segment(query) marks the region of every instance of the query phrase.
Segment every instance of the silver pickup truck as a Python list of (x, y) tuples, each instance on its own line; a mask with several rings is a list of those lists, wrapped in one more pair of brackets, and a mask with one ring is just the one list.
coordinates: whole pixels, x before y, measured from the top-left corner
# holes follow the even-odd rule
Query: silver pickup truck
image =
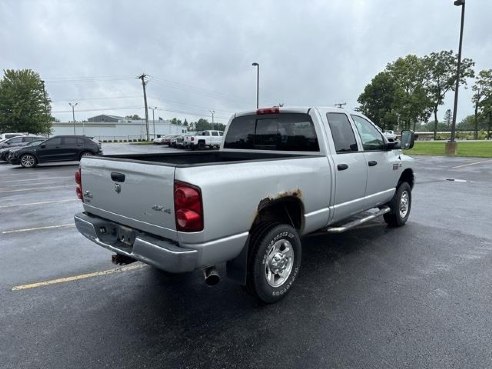
[(235, 114), (229, 122), (219, 151), (118, 155), (83, 158), (75, 175), (77, 196), (82, 200), (84, 211), (75, 215), (75, 223), (80, 233), (97, 244), (112, 251), (117, 262), (141, 261), (168, 272), (177, 273), (203, 269), (206, 281), (211, 285), (220, 279), (215, 266), (225, 262), (227, 276), (245, 285), (248, 291), (266, 303), (276, 302), (289, 291), (300, 270), (302, 250), (300, 236), (316, 231), (341, 232), (382, 215), (389, 226), (401, 226), (408, 220), (411, 206), (411, 192), (414, 182), (412, 159), (402, 153), (402, 148), (412, 148), (414, 140), (413, 132), (403, 130), (401, 142), (389, 142), (375, 124), (361, 114), (340, 109), (308, 107), (302, 108), (273, 107)]

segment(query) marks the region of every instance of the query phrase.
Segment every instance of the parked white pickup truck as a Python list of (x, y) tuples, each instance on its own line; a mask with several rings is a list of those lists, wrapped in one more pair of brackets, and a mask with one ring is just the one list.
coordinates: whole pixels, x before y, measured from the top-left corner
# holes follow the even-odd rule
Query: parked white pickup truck
[(227, 276), (247, 286), (247, 290), (266, 303), (276, 302), (289, 291), (300, 270), (302, 250), (300, 236), (316, 231), (341, 232), (381, 215), (390, 226), (401, 226), (407, 221), (411, 207), (411, 192), (414, 182), (413, 159), (403, 154), (401, 148), (412, 148), (414, 139), (413, 132), (402, 131), (402, 142), (389, 142), (375, 125), (359, 113), (333, 108), (300, 108), (274, 107), (236, 114), (230, 119), (220, 151), (150, 154), (133, 154), (83, 158), (76, 173), (77, 195), (83, 202), (84, 212), (75, 215), (75, 224), (80, 232), (95, 243), (116, 253), (116, 262), (139, 260), (165, 271), (177, 273), (203, 269), (206, 280), (210, 285), (220, 280), (215, 265), (227, 262)]
[(219, 148), (222, 142), (223, 138), (223, 132), (215, 130), (207, 130), (196, 133), (196, 135), (192, 135), (184, 136), (184, 147), (189, 148), (193, 150), (198, 149), (205, 149), (206, 147), (215, 148)]

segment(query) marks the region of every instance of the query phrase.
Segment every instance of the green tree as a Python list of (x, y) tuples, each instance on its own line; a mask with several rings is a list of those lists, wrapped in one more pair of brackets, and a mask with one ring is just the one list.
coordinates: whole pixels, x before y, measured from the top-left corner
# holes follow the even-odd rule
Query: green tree
[(4, 70), (4, 75), (0, 82), (0, 132), (27, 132), (37, 134), (50, 134), (53, 118), (51, 115), (51, 102), (44, 88), (44, 83), (40, 78), (39, 74), (29, 69), (17, 70)]
[[(448, 91), (454, 91), (456, 83), (457, 55), (454, 55), (452, 50), (449, 51), (433, 52), (423, 58), (423, 62), (424, 66), (427, 71), (427, 77), (426, 86), (432, 106), (432, 112), (434, 116), (434, 140), (436, 136), (438, 121), (437, 117), (439, 106), (443, 104), (445, 96)], [(462, 60), (460, 70), (460, 85), (466, 85), (466, 79), (474, 77), (474, 72), (472, 68), (475, 63), (470, 59), (466, 58)]]
[(407, 55), (406, 57), (397, 59), (396, 61), (387, 65), (386, 70), (391, 74), (396, 86), (394, 109), (399, 115), (399, 119), (403, 126), (408, 129), (412, 127), (415, 130), (417, 122), (427, 122), (431, 112), (432, 102), (426, 89), (427, 73), (423, 59), (413, 55)]
[(198, 131), (207, 130), (211, 129), (211, 124), (206, 119), (200, 118), (195, 124), (195, 130)]
[(359, 105), (358, 110), (360, 111), (383, 129), (393, 129), (397, 124), (397, 115), (394, 109), (396, 91), (397, 87), (391, 73), (384, 71), (377, 74), (372, 80), (364, 89), (363, 93), (358, 98)]
[(182, 121), (176, 118), (172, 118), (171, 120), (171, 124), (177, 125), (181, 126), (182, 125)]
[(452, 120), (452, 114), (451, 109), (447, 109), (444, 116), (444, 122), (445, 122), (447, 127), (449, 128), (451, 124)]
[[(476, 140), (478, 137), (478, 133), (479, 115), (487, 116), (492, 114), (492, 69), (480, 71), (474, 85), (472, 87), (473, 94), (472, 99), (473, 104), (474, 102), (474, 136)], [(488, 139), (490, 136), (490, 126), (488, 129)]]
[(126, 119), (135, 120), (143, 120), (143, 118), (142, 118), (137, 114), (133, 114), (135, 115), (129, 115), (125, 117)]

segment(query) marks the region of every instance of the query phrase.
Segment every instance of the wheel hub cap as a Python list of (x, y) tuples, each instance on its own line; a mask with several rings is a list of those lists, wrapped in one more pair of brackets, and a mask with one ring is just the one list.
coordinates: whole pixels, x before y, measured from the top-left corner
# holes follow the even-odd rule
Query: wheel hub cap
[(291, 243), (287, 240), (283, 239), (276, 242), (267, 252), (267, 259), (265, 265), (265, 277), (269, 285), (273, 287), (279, 287), (285, 283), (291, 273), (294, 262), (294, 252)]
[(405, 218), (406, 214), (407, 216), (409, 205), (409, 196), (407, 191), (403, 192), (401, 196), (399, 209), (401, 218)]

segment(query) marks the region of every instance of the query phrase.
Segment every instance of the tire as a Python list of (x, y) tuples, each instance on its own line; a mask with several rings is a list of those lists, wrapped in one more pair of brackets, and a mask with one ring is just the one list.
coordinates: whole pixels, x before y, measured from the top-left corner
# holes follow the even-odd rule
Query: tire
[(282, 299), (290, 290), (298, 274), (301, 265), (302, 249), (300, 239), (296, 231), (292, 226), (284, 224), (272, 224), (265, 227), (259, 226), (252, 236), (251, 243), (251, 250), (248, 265), (247, 290), (261, 301), (268, 304), (274, 303)]
[(205, 142), (201, 141), (199, 141), (198, 144), (198, 150), (204, 150), (206, 145), (205, 146)]
[(387, 204), (391, 209), (391, 211), (383, 216), (386, 223), (391, 227), (396, 227), (403, 226), (407, 221), (410, 214), (412, 197), (411, 193), (411, 189), (410, 185), (406, 182), (402, 182), (398, 187), (396, 191), (392, 200)]
[(37, 164), (37, 160), (35, 156), (31, 154), (25, 154), (20, 157), (20, 162), (22, 167), (27, 168), (32, 168), (36, 166)]
[(89, 151), (85, 151), (80, 154), (80, 159), (81, 159), (85, 156), (93, 156), (95, 155), (91, 152)]

